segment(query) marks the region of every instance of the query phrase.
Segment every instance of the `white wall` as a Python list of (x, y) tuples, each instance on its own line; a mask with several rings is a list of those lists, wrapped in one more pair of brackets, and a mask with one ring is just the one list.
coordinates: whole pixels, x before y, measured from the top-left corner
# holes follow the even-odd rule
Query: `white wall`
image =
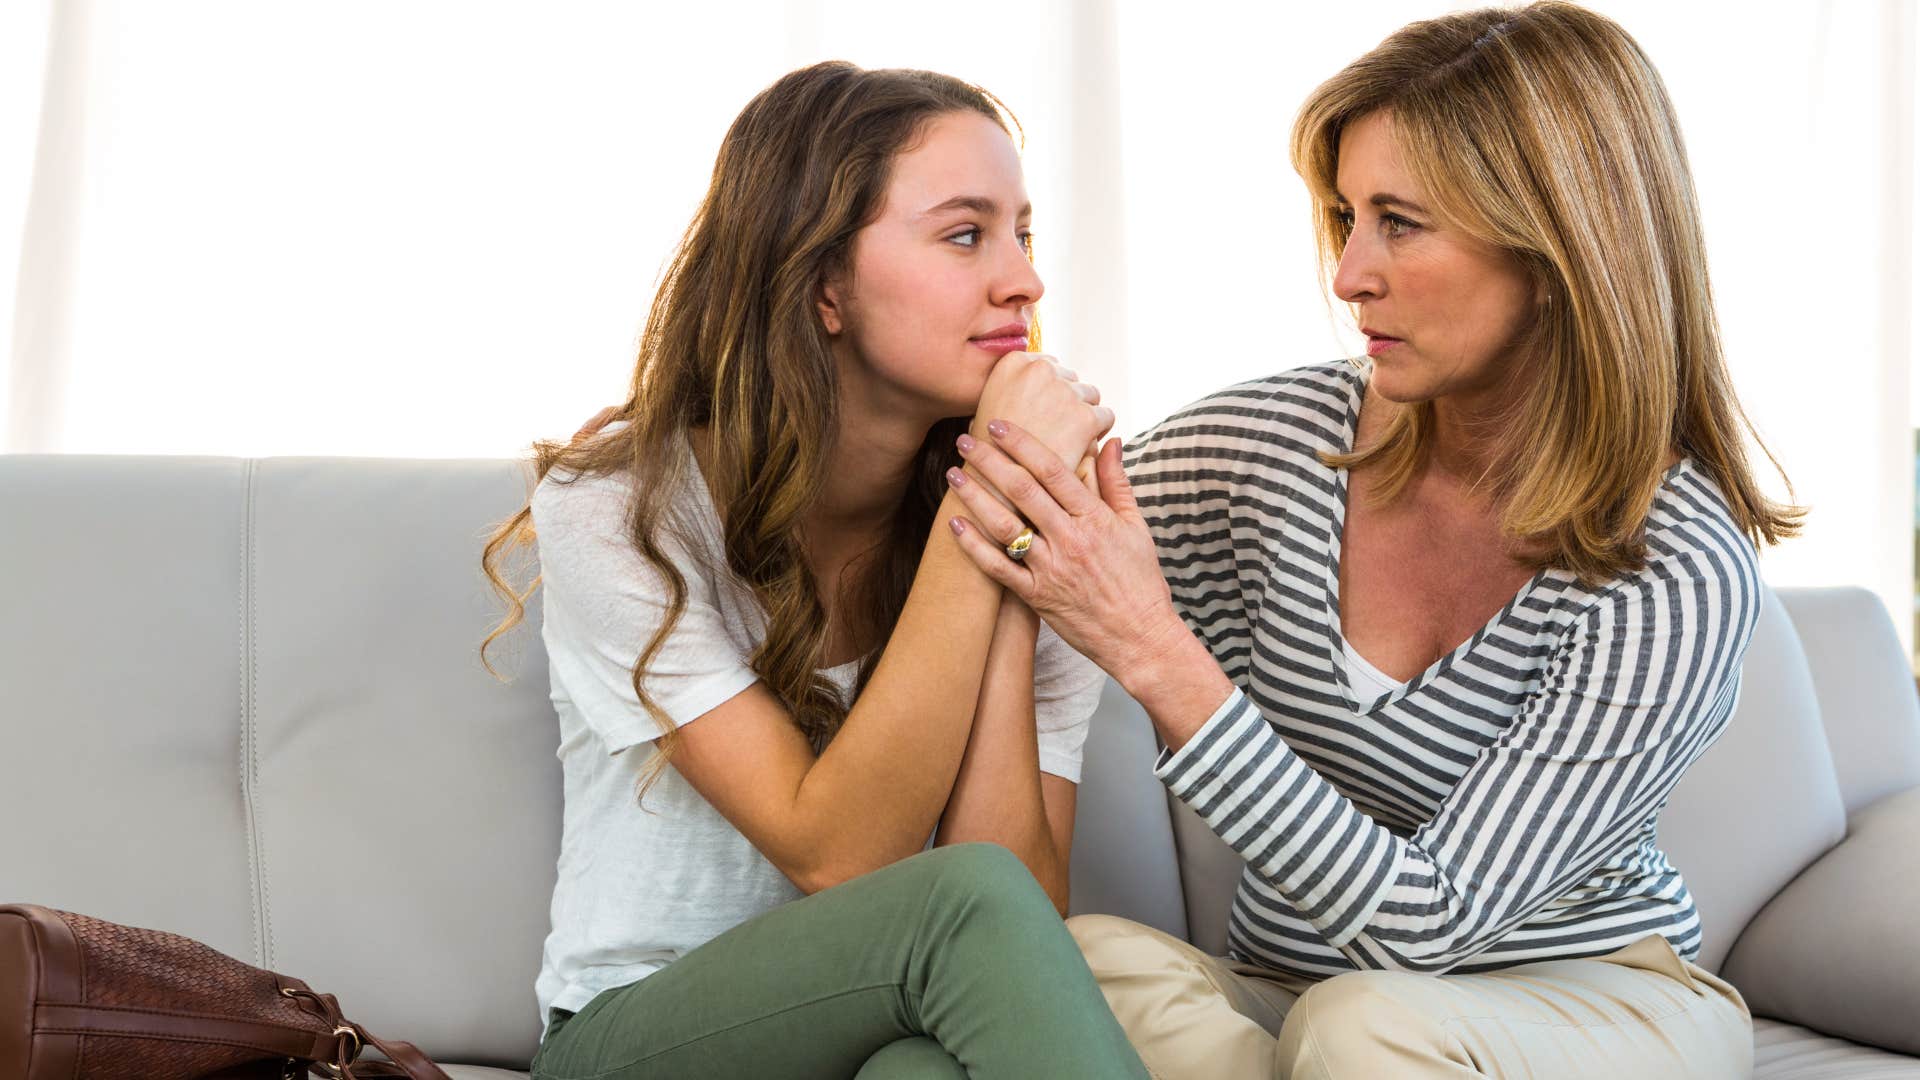
[[(0, 13), (0, 244), (25, 240), (15, 344), (0, 444), (17, 451), (246, 454), (511, 455), (536, 437), (563, 434), (623, 390), (654, 279), (702, 192), (721, 133), (748, 97), (787, 69), (823, 57), (943, 69), (989, 86), (1013, 106), (1026, 125), (1049, 346), (1103, 385), (1130, 432), (1217, 386), (1284, 367), (1333, 359), (1356, 348), (1344, 315), (1328, 309), (1316, 280), (1303, 190), (1284, 159), (1293, 110), (1311, 87), (1398, 26), (1446, 5), (1386, 0), (1363, 6), (988, 0), (958, 9), (857, 0), (683, 5), (372, 0), (271, 5), (242, 0), (31, 0)], [(1756, 421), (1814, 512), (1806, 537), (1765, 557), (1777, 584), (1859, 582), (1881, 592), (1908, 633), (1912, 567), (1913, 15), (1911, 0), (1806, 0), (1744, 10), (1672, 0), (1595, 0), (1639, 37), (1665, 75), (1690, 142), (1735, 377)], [(46, 26), (61, 34), (43, 113), (38, 66)], [(0, 246), (0, 287), (22, 261)], [(53, 122), (32, 155), (35, 114)]]

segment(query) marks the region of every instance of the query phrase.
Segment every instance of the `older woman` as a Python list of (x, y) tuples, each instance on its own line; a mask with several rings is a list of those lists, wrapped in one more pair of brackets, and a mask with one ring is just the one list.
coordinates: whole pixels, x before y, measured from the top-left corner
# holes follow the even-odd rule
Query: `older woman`
[(1084, 917), (1069, 924), (1147, 1066), (1163, 1077), (1745, 1075), (1751, 1063), (1750, 1016), (1734, 988), (1693, 964), (1702, 929), (1685, 883), (1657, 846), (1657, 815), (1680, 776), (1726, 725), (1761, 599), (1755, 547), (1793, 534), (1800, 513), (1761, 494), (1743, 451), (1744, 421), (1720, 350), (1696, 205), (1675, 114), (1647, 57), (1615, 23), (1567, 3), (1462, 13), (1407, 26), (1318, 88), (1293, 129), (1293, 161), (1314, 195), (1333, 291), (1353, 308), (1369, 343), (1366, 361), (1309, 367), (1225, 389), (1175, 414), (1127, 446), (1101, 449), (1096, 496), (1034, 438), (1004, 421), (964, 453), (982, 482), (956, 484), (969, 514), (952, 525), (964, 551), (1144, 704), (1165, 747), (1156, 774), (1246, 860), (1224, 960), (1124, 919)]

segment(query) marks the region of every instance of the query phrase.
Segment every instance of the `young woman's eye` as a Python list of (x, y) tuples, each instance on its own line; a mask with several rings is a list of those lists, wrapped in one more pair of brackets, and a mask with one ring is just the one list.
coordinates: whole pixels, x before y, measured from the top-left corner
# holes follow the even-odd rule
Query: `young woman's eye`
[(1033, 252), (1033, 234), (1029, 232), (1019, 234), (1018, 239), (1023, 251), (1030, 256)]
[(982, 231), (977, 227), (970, 227), (961, 232), (947, 237), (950, 242), (954, 242), (964, 247), (972, 247), (976, 246)]

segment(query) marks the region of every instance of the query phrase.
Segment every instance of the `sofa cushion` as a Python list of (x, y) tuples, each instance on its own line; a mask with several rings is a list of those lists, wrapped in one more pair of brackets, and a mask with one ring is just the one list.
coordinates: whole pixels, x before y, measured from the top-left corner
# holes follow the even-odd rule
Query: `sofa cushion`
[(1773, 591), (1767, 589), (1761, 615), (1743, 665), (1740, 699), (1726, 730), (1679, 781), (1658, 821), (1658, 842), (1693, 894), (1704, 929), (1698, 964), (1715, 972), (1751, 917), (1803, 868), (1840, 839), (1846, 826), (1842, 802), (1821, 720), (1821, 705), (1795, 627)]
[(476, 647), (500, 614), (478, 567), (487, 527), (515, 512), (526, 499), (526, 479), (516, 463), (272, 458), (258, 462), (251, 508), (250, 573), (255, 604), (247, 672), (252, 781), (267, 964), (338, 995), (349, 1015), (377, 1033), (415, 1042), (427, 1053), (481, 1065), (523, 1067), (537, 1047), (538, 1019), (534, 993), (559, 847), (561, 779), (538, 608), (489, 655), (515, 681), (499, 683), (481, 667)]
[(1745, 995), (1754, 1013), (1786, 1020), (1826, 1033), (1911, 1054), (1920, 1054), (1920, 921), (1913, 918), (1920, 885), (1920, 787), (1887, 798), (1853, 816), (1847, 839), (1812, 865), (1758, 913), (1729, 956), (1724, 973)]
[(1755, 1063), (1754, 1080), (1920, 1080), (1920, 1060), (1822, 1035), (1794, 1025), (1767, 1019), (1755, 1019)]

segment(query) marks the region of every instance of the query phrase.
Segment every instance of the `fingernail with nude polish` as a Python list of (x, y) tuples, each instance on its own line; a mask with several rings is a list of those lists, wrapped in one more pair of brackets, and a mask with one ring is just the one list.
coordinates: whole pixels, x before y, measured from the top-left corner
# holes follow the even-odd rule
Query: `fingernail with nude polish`
[(974, 445), (974, 441), (968, 434), (962, 433), (956, 438), (956, 444), (959, 450), (964, 454), (972, 451)]
[(1008, 426), (1004, 420), (992, 420), (987, 426), (990, 434), (997, 438), (1001, 438), (1005, 437), (1008, 431)]
[(963, 519), (956, 517), (949, 519), (949, 523), (952, 530), (956, 535), (962, 535), (966, 530), (966, 525)]
[(950, 468), (944, 473), (949, 484), (956, 487), (964, 485), (967, 481), (965, 474), (959, 468)]

